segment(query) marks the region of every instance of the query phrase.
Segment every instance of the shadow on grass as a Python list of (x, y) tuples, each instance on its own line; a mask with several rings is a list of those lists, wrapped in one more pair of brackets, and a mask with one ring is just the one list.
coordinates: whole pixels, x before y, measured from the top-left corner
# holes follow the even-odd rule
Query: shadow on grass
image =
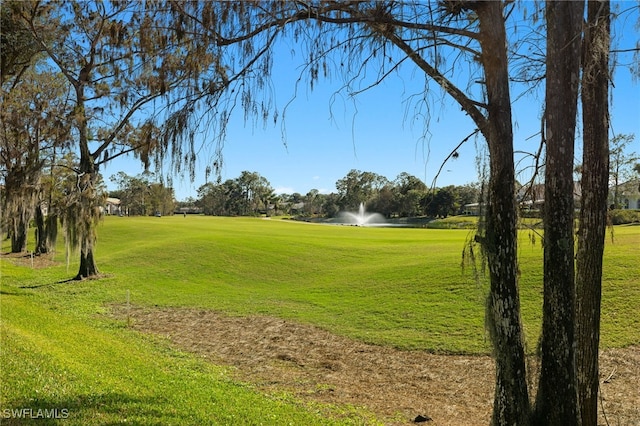
[(24, 294), (24, 293), (17, 291), (9, 291), (5, 289), (1, 289), (3, 290), (0, 290), (0, 296), (19, 296)]
[(18, 288), (25, 289), (36, 289), (40, 288), (53, 286), (61, 284), (76, 283), (86, 281), (98, 281), (102, 279), (108, 278), (112, 276), (111, 274), (101, 274), (94, 277), (85, 278), (81, 278), (75, 277), (62, 280), (51, 283), (47, 283), (27, 286), (21, 286)]
[(133, 424), (155, 425), (180, 423), (181, 419), (176, 412), (168, 407), (166, 399), (157, 397), (136, 397), (122, 393), (96, 393), (67, 398), (49, 397), (40, 397), (32, 399), (11, 401), (4, 406), (0, 408), (0, 424), (5, 425), (19, 425), (30, 424), (49, 425), (65, 423), (83, 425), (88, 424), (111, 425), (126, 423)]
[(51, 287), (60, 284), (65, 284), (69, 283), (78, 282), (78, 280), (73, 279), (75, 278), (69, 278), (71, 279), (67, 279), (50, 283), (39, 284), (35, 285), (30, 285), (20, 286), (17, 288), (26, 289), (35, 289), (47, 287)]

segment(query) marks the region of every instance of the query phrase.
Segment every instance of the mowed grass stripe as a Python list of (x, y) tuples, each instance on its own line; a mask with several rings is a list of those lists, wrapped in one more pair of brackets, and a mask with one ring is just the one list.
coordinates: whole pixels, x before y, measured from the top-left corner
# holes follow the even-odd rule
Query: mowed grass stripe
[[(141, 305), (200, 307), (220, 310), (233, 315), (267, 314), (318, 325), (331, 331), (369, 342), (402, 348), (459, 353), (486, 353), (490, 349), (484, 330), (484, 302), (488, 286), (485, 277), (476, 282), (471, 266), (461, 267), (463, 246), (473, 234), (468, 230), (447, 230), (392, 228), (366, 228), (309, 224), (275, 219), (196, 217), (106, 218), (101, 228), (97, 257), (101, 271), (109, 277), (97, 282), (45, 287), (39, 293), (75, 306), (81, 311), (101, 311), (101, 306), (124, 301), (128, 290), (132, 302)], [(640, 332), (628, 328), (639, 319), (632, 307), (640, 302), (640, 268), (636, 267), (640, 254), (640, 227), (615, 227), (613, 243), (608, 237), (605, 258), (603, 302), (603, 345), (622, 346), (640, 342)], [(539, 235), (533, 244), (528, 231), (522, 231), (519, 245), (521, 274), (520, 283), (523, 320), (530, 351), (534, 350), (539, 335), (542, 299), (542, 248)], [(60, 275), (60, 268), (52, 273), (51, 283)]]

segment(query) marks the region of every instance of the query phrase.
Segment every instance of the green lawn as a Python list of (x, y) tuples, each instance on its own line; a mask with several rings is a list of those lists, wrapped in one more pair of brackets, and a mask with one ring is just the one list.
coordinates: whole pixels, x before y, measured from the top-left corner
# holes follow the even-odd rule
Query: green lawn
[[(0, 409), (27, 407), (49, 408), (67, 407), (75, 424), (135, 423), (183, 424), (283, 424), (362, 423), (367, 414), (350, 408), (308, 406), (285, 396), (261, 395), (247, 385), (231, 382), (225, 370), (169, 347), (166, 342), (133, 332), (123, 320), (113, 320), (107, 314), (110, 304), (127, 301), (142, 306), (178, 306), (208, 308), (234, 315), (267, 314), (318, 325), (333, 332), (374, 343), (409, 349), (461, 353), (488, 353), (489, 347), (483, 325), (486, 279), (476, 280), (471, 267), (461, 268), (463, 245), (473, 233), (456, 229), (370, 228), (318, 225), (279, 220), (183, 216), (174, 217), (125, 218), (107, 217), (100, 227), (96, 259), (105, 279), (61, 283), (76, 273), (75, 256), (67, 269), (60, 246), (57, 266), (36, 270), (2, 259), (0, 369)], [(608, 237), (605, 258), (602, 324), (602, 347), (618, 347), (640, 343), (640, 267), (640, 226), (615, 228), (613, 242)], [(539, 237), (532, 244), (529, 231), (522, 231), (520, 246), (522, 312), (530, 351), (534, 351), (541, 322), (542, 250)]]

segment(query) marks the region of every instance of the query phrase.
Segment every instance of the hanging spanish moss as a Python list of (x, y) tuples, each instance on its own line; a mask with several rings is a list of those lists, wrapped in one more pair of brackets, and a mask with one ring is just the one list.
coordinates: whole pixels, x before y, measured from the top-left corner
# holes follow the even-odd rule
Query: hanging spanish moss
[(76, 176), (77, 181), (74, 187), (70, 189), (63, 206), (61, 218), (65, 240), (65, 251), (67, 266), (69, 266), (70, 257), (74, 253), (80, 252), (80, 270), (74, 279), (81, 279), (98, 275), (99, 272), (93, 258), (93, 248), (97, 239), (96, 229), (101, 216), (101, 208), (105, 202), (106, 194), (102, 191), (96, 188), (97, 173), (81, 173)]
[(37, 203), (35, 213), (36, 235), (36, 244), (35, 253), (39, 255), (51, 253), (55, 252), (58, 232), (58, 215), (52, 211), (53, 207), (52, 205), (48, 205), (47, 215), (45, 216), (40, 203)]
[(27, 250), (27, 239), (30, 221), (33, 217), (34, 208), (36, 203), (36, 185), (38, 173), (34, 173), (30, 168), (20, 166), (11, 170), (7, 175), (5, 182), (5, 188), (3, 200), (3, 213), (5, 226), (7, 226), (8, 235), (11, 239), (11, 253), (20, 253)]

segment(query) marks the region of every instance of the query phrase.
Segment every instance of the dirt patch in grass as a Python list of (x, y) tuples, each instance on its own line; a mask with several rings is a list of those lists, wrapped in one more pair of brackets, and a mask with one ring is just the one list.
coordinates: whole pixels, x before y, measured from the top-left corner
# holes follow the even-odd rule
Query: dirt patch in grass
[(15, 264), (21, 266), (30, 267), (34, 269), (42, 269), (57, 265), (58, 263), (53, 260), (54, 254), (43, 254), (27, 253), (23, 252), (19, 253), (13, 253), (8, 252), (4, 253), (0, 253), (0, 257), (8, 259)]
[[(149, 309), (115, 306), (114, 311), (119, 318), (128, 319), (133, 329), (165, 337), (182, 349), (202, 356), (217, 364), (233, 366), (237, 379), (251, 383), (264, 392), (286, 391), (301, 399), (334, 404), (349, 404), (365, 408), (374, 413), (386, 424), (409, 424), (419, 416), (430, 419), (427, 424), (444, 425), (489, 424), (492, 406), (494, 379), (493, 359), (487, 356), (440, 355), (419, 351), (405, 351), (367, 344), (332, 334), (317, 327), (266, 316), (232, 317), (208, 310), (159, 308)], [(599, 424), (624, 425), (640, 425), (640, 345), (623, 349), (606, 350), (601, 355), (601, 406)]]

